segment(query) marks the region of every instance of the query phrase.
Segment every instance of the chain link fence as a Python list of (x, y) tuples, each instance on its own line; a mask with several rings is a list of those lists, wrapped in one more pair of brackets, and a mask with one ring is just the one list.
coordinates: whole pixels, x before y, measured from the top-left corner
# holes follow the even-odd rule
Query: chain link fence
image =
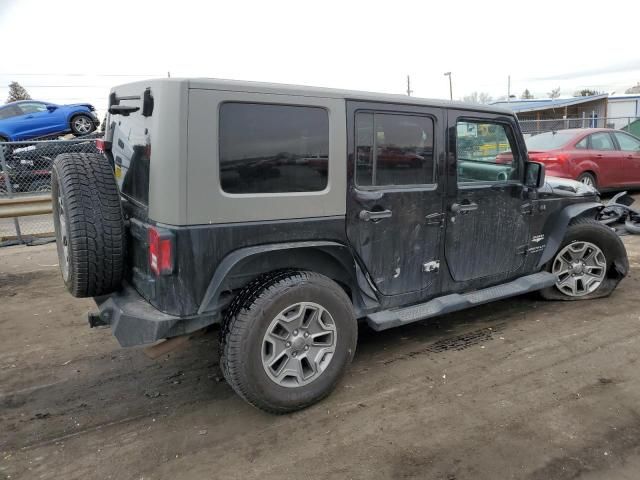
[[(51, 173), (53, 162), (57, 156), (63, 153), (78, 152), (97, 153), (95, 141), (99, 135), (94, 134), (89, 136), (66, 140), (27, 141), (19, 142), (0, 142), (0, 201), (14, 205), (31, 202), (37, 202), (51, 196)], [(0, 246), (9, 244), (42, 242), (53, 238), (54, 229), (51, 213), (12, 217), (0, 217)]]
[(525, 136), (531, 136), (546, 132), (568, 129), (581, 128), (612, 128), (626, 131), (640, 138), (640, 117), (599, 117), (595, 115), (586, 115), (582, 117), (575, 118), (539, 119), (519, 119), (519, 123), (522, 131)]

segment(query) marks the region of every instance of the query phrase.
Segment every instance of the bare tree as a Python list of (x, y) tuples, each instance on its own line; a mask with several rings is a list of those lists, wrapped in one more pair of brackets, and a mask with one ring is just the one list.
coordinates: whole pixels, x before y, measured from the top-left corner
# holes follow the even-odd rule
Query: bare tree
[(521, 96), (522, 99), (534, 99), (534, 95), (530, 93), (531, 92), (527, 89), (525, 89)]
[(626, 94), (640, 94), (640, 82), (638, 82), (635, 86), (631, 87), (626, 90), (625, 91)]
[(6, 103), (9, 103), (21, 100), (30, 100), (31, 98), (29, 94), (26, 89), (17, 82), (13, 80), (9, 85), (9, 92), (8, 97)]
[(582, 97), (598, 95), (602, 93), (604, 93), (596, 90), (586, 88), (578, 91), (574, 92), (574, 96), (584, 96)]
[(490, 103), (493, 99), (488, 93), (484, 92), (479, 92), (475, 91), (469, 95), (463, 97), (463, 101), (468, 103), (479, 104), (486, 104)]
[(549, 98), (554, 99), (559, 97), (560, 95), (560, 87), (559, 87), (552, 89), (550, 93), (549, 91), (548, 94)]

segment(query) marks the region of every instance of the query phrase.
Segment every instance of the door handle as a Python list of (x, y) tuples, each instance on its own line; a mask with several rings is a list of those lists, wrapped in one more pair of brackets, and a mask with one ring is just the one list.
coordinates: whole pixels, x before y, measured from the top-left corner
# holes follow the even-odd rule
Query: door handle
[(26, 118), (29, 119), (33, 118), (33, 115), (27, 115)]
[(597, 159), (598, 158), (602, 158), (603, 156), (603, 154), (596, 154)]
[(392, 211), (390, 210), (375, 211), (361, 210), (359, 213), (360, 220), (367, 221), (377, 221), (381, 219), (388, 218), (392, 217)]
[(477, 203), (471, 202), (467, 202), (469, 203), (456, 203), (452, 204), (450, 208), (453, 213), (455, 214), (460, 213), (464, 213), (477, 210), (479, 208), (478, 207)]

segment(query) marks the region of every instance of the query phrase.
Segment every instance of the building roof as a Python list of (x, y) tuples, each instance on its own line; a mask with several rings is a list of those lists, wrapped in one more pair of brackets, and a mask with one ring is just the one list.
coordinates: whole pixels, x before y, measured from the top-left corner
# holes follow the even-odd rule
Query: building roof
[(516, 113), (530, 112), (560, 108), (606, 99), (609, 95), (605, 93), (597, 95), (582, 97), (575, 97), (564, 99), (532, 99), (528, 100), (522, 99), (509, 102), (503, 101), (495, 102), (491, 104), (497, 106), (508, 109)]

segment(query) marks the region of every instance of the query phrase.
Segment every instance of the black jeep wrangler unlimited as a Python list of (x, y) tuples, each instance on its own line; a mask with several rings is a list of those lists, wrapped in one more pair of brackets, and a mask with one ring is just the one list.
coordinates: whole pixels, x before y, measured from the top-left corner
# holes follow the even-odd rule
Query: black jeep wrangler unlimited
[(548, 299), (579, 300), (608, 296), (629, 270), (625, 247), (611, 230), (594, 219), (601, 206), (595, 189), (576, 182), (544, 177), (543, 165), (530, 162), (516, 118), (508, 111), (474, 105), (350, 91), (206, 79), (162, 79), (124, 85), (112, 89), (102, 154), (71, 153), (59, 156), (53, 165), (53, 201), (58, 250), (64, 282), (75, 297), (94, 297), (100, 312), (88, 315), (91, 325), (109, 325), (122, 346), (141, 345), (188, 334), (209, 325), (221, 323), (221, 364), (226, 379), (238, 394), (255, 406), (274, 413), (290, 412), (319, 401), (333, 389), (355, 353), (359, 319), (378, 331), (538, 289)]

